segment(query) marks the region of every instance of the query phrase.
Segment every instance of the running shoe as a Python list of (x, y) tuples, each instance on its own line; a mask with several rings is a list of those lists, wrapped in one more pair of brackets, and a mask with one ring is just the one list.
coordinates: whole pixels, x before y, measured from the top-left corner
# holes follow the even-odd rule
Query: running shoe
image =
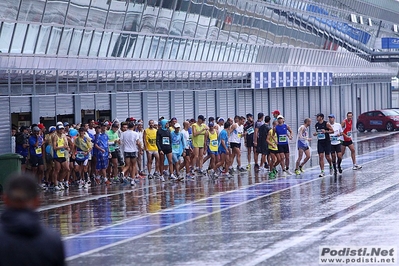
[(341, 167), (338, 167), (338, 171), (341, 175), (343, 171)]
[(179, 181), (184, 181), (185, 179), (183, 175), (180, 176), (176, 179)]
[(148, 179), (153, 179), (153, 175), (151, 174), (149, 174), (148, 177)]
[(164, 176), (160, 176), (160, 178), (161, 182), (165, 182), (165, 180)]
[(243, 173), (248, 171), (242, 167), (239, 167), (238, 170), (240, 173)]
[(156, 178), (159, 178), (160, 176), (158, 172), (154, 172), (153, 176)]
[(305, 172), (302, 166), (299, 166), (299, 170), (303, 173)]
[(136, 186), (136, 182), (133, 180), (131, 180), (130, 184), (132, 187)]
[(302, 172), (298, 169), (296, 169), (295, 172), (296, 175), (300, 175), (301, 173)]
[(248, 164), (247, 166), (247, 170), (250, 170), (251, 168), (251, 164)]
[(234, 173), (234, 169), (233, 168), (229, 168), (228, 173), (231, 175), (235, 174)]
[(362, 166), (358, 165), (355, 164), (355, 166), (354, 164), (352, 169), (354, 170), (358, 170), (362, 168)]
[(270, 172), (269, 175), (270, 180), (271, 179), (275, 179), (276, 178), (276, 174), (274, 172)]
[(109, 178), (104, 178), (104, 182), (106, 185), (110, 185), (112, 183), (107, 179)]
[(288, 174), (286, 175), (293, 175), (292, 171), (291, 173), (289, 169), (287, 169), (284, 171)]
[(324, 171), (321, 171), (320, 175), (319, 173), (319, 177), (324, 177), (325, 175)]
[(173, 174), (171, 174), (169, 178), (170, 179), (174, 181), (176, 181), (178, 178)]
[(118, 177), (114, 177), (112, 181), (114, 183), (120, 183), (120, 179)]
[(46, 184), (44, 183), (41, 184), (41, 189), (44, 190), (46, 190), (48, 188)]
[(54, 190), (57, 191), (61, 191), (62, 190), (60, 186), (59, 185), (55, 185), (57, 186), (54, 186)]

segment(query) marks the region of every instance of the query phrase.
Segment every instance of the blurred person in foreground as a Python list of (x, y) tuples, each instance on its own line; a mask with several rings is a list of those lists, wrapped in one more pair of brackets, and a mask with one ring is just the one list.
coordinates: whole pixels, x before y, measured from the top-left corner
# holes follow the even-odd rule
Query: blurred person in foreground
[(65, 258), (63, 244), (59, 234), (43, 226), (40, 221), (40, 215), (35, 211), (40, 205), (39, 191), (34, 176), (24, 173), (11, 176), (5, 186), (3, 197), (5, 209), (1, 215), (0, 222), (0, 266), (12, 265), (16, 266), (23, 265), (35, 266), (58, 265), (65, 265)]

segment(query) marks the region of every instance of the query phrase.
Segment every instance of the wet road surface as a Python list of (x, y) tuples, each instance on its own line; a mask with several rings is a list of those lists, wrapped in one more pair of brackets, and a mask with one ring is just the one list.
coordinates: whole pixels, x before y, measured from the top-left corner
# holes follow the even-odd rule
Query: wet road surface
[[(72, 188), (68, 191), (43, 193), (44, 204), (40, 210), (44, 222), (60, 231), (64, 238), (69, 265), (268, 265), (318, 265), (319, 245), (340, 246), (397, 245), (399, 233), (398, 207), (399, 203), (399, 156), (398, 133), (360, 133), (357, 139), (358, 163), (364, 167), (356, 172), (351, 169), (352, 162), (347, 158), (343, 162), (344, 173), (341, 177), (327, 176), (319, 179), (318, 162), (315, 151), (306, 172), (300, 176), (292, 176), (270, 180), (253, 172), (242, 175), (235, 175), (234, 179), (213, 181), (206, 177), (199, 177), (194, 181), (160, 184), (159, 180), (142, 180), (134, 190), (129, 186), (118, 185), (94, 187), (87, 190)], [(244, 151), (242, 157), (247, 158)]]

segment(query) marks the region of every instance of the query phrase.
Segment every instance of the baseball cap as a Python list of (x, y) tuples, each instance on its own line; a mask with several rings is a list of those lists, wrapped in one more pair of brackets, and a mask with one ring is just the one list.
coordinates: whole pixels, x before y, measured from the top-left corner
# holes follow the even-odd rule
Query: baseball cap
[(274, 115), (275, 114), (280, 115), (280, 111), (279, 110), (275, 110), (271, 113)]
[(333, 114), (328, 115), (329, 118), (335, 118), (335, 115)]
[(39, 129), (44, 129), (45, 128), (44, 124), (40, 123), (38, 125)]
[(278, 114), (277, 119), (283, 119), (285, 118), (281, 115), (279, 115)]
[(158, 125), (158, 121), (154, 121), (154, 125)]
[(57, 125), (56, 129), (58, 130), (63, 129), (64, 129), (64, 127), (61, 123), (61, 125)]
[(39, 132), (40, 130), (41, 129), (37, 126), (33, 127), (32, 131), (33, 129), (33, 132)]
[(258, 119), (262, 119), (264, 117), (264, 113), (260, 112), (259, 114), (258, 112)]
[(222, 117), (220, 117), (217, 121), (217, 122), (224, 121), (226, 120)]
[(61, 122), (57, 122), (56, 126), (63, 125), (63, 123)]
[(50, 126), (49, 129), (50, 134), (51, 133), (55, 131), (56, 129), (56, 127), (54, 126)]
[(203, 115), (199, 115), (198, 118), (198, 119), (202, 119), (201, 120), (205, 121), (205, 117)]
[(64, 127), (69, 126), (69, 123), (68, 122), (64, 122), (63, 126), (64, 124)]
[(316, 114), (316, 117), (320, 117), (319, 116), (324, 118), (324, 114), (323, 113), (320, 113)]
[(211, 121), (208, 125), (209, 127), (213, 127), (214, 125), (213, 121), (212, 123)]
[(181, 128), (180, 124), (178, 123), (177, 122), (174, 126), (174, 128)]
[(105, 122), (101, 123), (100, 124), (101, 127), (106, 126), (107, 126), (109, 125)]

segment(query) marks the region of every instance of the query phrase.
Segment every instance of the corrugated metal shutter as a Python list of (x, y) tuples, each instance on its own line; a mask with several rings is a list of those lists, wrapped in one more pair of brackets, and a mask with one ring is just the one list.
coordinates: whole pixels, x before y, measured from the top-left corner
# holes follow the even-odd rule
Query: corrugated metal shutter
[(268, 114), (269, 112), (269, 106), (268, 89), (256, 89), (255, 92), (255, 107), (256, 105), (254, 112), (255, 112), (254, 117), (254, 119), (257, 119), (257, 114), (261, 112), (265, 114)]
[[(382, 92), (381, 87), (379, 83), (374, 84), (375, 86), (375, 97), (376, 105), (375, 109), (381, 109), (383, 108), (382, 101)], [(396, 105), (392, 106), (395, 107), (396, 107)]]
[(129, 117), (129, 97), (127, 93), (117, 93), (116, 96), (116, 118), (118, 118), (118, 120), (123, 121), (128, 117)]
[[(340, 93), (342, 101), (342, 110), (344, 112), (340, 115), (343, 115), (347, 113), (348, 111), (352, 111), (352, 102), (351, 89), (351, 85), (342, 85), (341, 88), (341, 93)], [(356, 112), (356, 110), (353, 110), (353, 112)]]
[(193, 92), (189, 91), (185, 91), (184, 94), (184, 114), (183, 116), (184, 120), (194, 118), (194, 96)]
[(94, 110), (95, 108), (95, 104), (94, 95), (92, 94), (81, 94), (81, 109), (84, 110)]
[(331, 106), (331, 113), (335, 115), (337, 120), (337, 121), (341, 121), (340, 106), (340, 99), (339, 86), (331, 86), (331, 99), (333, 100)]
[(159, 91), (158, 96), (159, 115), (159, 116), (163, 116), (167, 119), (170, 119), (170, 93), (168, 92), (160, 92)]
[(40, 105), (39, 112), (39, 116), (42, 117), (54, 117), (56, 116), (56, 112), (55, 107), (56, 105), (54, 96), (40, 96), (39, 99), (39, 107)]
[(295, 133), (295, 129), (298, 128), (297, 110), (296, 95), (296, 89), (294, 88), (285, 88), (284, 91), (284, 110), (282, 111), (284, 114), (285, 119), (285, 123), (292, 127), (292, 128)]
[(96, 110), (109, 110), (111, 109), (110, 102), (110, 95), (108, 94), (96, 94), (95, 97), (95, 106)]
[(197, 99), (196, 100), (196, 104), (198, 104), (198, 115), (205, 115), (203, 116), (207, 117), (207, 96), (206, 91), (200, 91), (196, 92)]
[[(270, 109), (272, 113), (275, 110), (279, 110), (282, 114), (283, 110), (283, 106), (284, 102), (283, 95), (283, 89), (281, 88), (272, 88), (274, 89), (270, 89)], [(284, 113), (283, 115), (285, 115)]]
[(310, 117), (315, 117), (313, 116), (321, 112), (320, 107), (320, 94), (319, 87), (310, 87)]
[(172, 94), (174, 94), (174, 98), (172, 99), (174, 110), (173, 114), (172, 112), (171, 115), (172, 117), (176, 117), (179, 122), (179, 123), (183, 121), (184, 121), (184, 115), (185, 111), (184, 104), (184, 92), (182, 91), (177, 91)]
[(359, 84), (357, 85), (358, 91), (359, 94), (360, 92), (361, 102), (361, 113), (365, 112), (369, 110), (368, 103), (368, 96), (367, 85), (365, 84)]
[[(251, 112), (253, 111), (248, 109), (252, 109), (252, 91), (248, 90), (239, 90), (238, 95), (239, 93), (239, 97), (238, 114), (241, 116), (245, 116), (248, 112), (253, 113)], [(248, 97), (249, 96), (251, 97)]]
[[(220, 113), (218, 115), (219, 117), (223, 117), (223, 118), (227, 119), (228, 115), (228, 111), (227, 92), (224, 90), (220, 90), (219, 92), (218, 90), (219, 96), (219, 104), (218, 102)], [(198, 101), (197, 102), (198, 104)]]
[(310, 117), (309, 110), (308, 92), (308, 88), (304, 87), (299, 87), (297, 88), (298, 92), (298, 107), (299, 105), (298, 112), (298, 118), (300, 125), (305, 119)]
[(215, 91), (207, 91), (206, 94), (206, 116), (207, 118), (211, 117), (211, 116), (215, 118), (216, 114), (216, 96)]
[(369, 109), (368, 110), (376, 109), (375, 102), (375, 91), (374, 84), (372, 83), (367, 85), (368, 104)]
[(58, 115), (62, 115), (73, 114), (74, 112), (74, 97), (71, 95), (63, 95), (61, 96), (56, 96), (56, 114)]
[(11, 113), (18, 113), (27, 112), (31, 112), (31, 97), (10, 97), (10, 103)]
[(10, 107), (10, 103), (9, 98), (5, 97), (4, 98), (0, 98), (0, 112), (1, 114), (5, 114), (2, 120), (3, 125), (4, 126), (0, 127), (0, 154), (8, 153), (11, 152), (11, 138), (10, 134), (11, 130), (11, 124)]
[(139, 119), (143, 117), (142, 110), (142, 97), (141, 93), (133, 93), (129, 94), (129, 117), (134, 117), (137, 119)]
[(158, 94), (155, 92), (148, 92), (147, 95), (147, 99), (148, 107), (146, 111), (148, 115), (148, 119), (151, 120), (158, 121), (159, 117), (158, 108), (152, 107), (152, 108), (149, 106), (154, 106), (154, 105), (158, 106)]
[(235, 94), (235, 90), (233, 89), (231, 89), (226, 91), (227, 103), (227, 111), (228, 117), (234, 118), (234, 117), (236, 114), (236, 109)]
[(327, 119), (327, 115), (331, 113), (331, 104), (330, 91), (330, 87), (320, 87), (321, 99), (321, 108), (320, 112), (324, 114), (326, 114), (325, 115)]

